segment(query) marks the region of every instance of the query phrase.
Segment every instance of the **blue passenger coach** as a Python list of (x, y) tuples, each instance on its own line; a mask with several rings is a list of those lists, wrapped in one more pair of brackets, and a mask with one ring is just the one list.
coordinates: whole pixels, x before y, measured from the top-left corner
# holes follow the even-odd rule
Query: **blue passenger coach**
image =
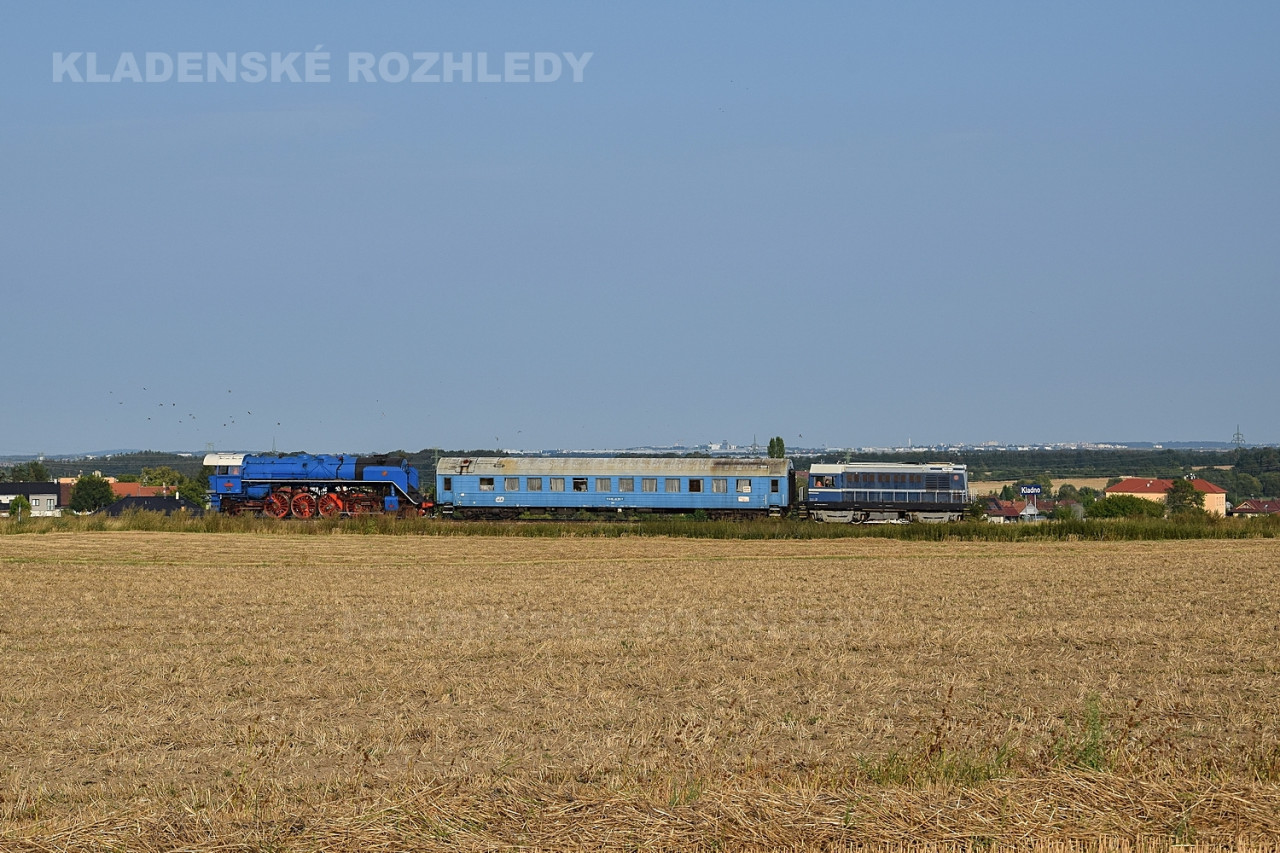
[(853, 523), (899, 522), (912, 521), (936, 522), (959, 520), (966, 511), (969, 500), (966, 465), (950, 463), (846, 463), (842, 464), (814, 464), (809, 472), (807, 504), (809, 515), (817, 521)]
[(795, 493), (791, 463), (786, 459), (763, 459), (623, 457), (594, 458), (504, 457), (445, 457), (438, 460), (436, 504), (442, 514), (463, 517), (515, 518), (524, 513), (594, 511), (683, 513), (701, 511), (712, 517), (782, 515), (792, 505)]

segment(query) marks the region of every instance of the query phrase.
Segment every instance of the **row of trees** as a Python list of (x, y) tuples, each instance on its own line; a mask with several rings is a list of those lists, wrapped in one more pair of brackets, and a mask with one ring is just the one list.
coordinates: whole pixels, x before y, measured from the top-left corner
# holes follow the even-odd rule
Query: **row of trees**
[(19, 463), (6, 468), (0, 468), (0, 482), (50, 482), (53, 478), (47, 466), (42, 461), (34, 460), (29, 462)]

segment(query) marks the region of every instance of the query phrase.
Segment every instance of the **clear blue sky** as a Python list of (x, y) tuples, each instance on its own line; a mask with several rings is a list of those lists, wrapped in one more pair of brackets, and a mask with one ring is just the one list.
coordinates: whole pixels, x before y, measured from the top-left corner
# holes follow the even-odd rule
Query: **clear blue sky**
[[(1249, 441), (1280, 442), (1280, 400), (1275, 359), (1280, 288), (1280, 4), (1096, 3), (569, 4), (408, 2), (397, 4), (8, 4), (0, 37), (0, 271), (4, 324), (0, 453), (85, 451), (105, 448), (375, 450), (434, 446), (595, 447), (783, 436), (794, 446), (941, 442), (1229, 439), (1239, 423)], [(107, 76), (126, 52), (145, 67), (145, 53), (302, 53), (327, 52), (329, 82), (177, 82), (55, 83), (55, 54), (90, 53)], [(592, 53), (577, 84), (565, 64), (554, 83), (347, 82), (352, 54), (472, 53), (501, 74), (507, 53)]]

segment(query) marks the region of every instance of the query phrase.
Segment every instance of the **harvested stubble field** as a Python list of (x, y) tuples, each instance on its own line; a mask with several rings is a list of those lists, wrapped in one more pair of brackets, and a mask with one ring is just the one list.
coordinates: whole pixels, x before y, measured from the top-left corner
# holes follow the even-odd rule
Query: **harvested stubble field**
[(936, 543), (868, 539), (809, 541), (110, 533), (12, 535), (0, 539), (0, 848), (22, 850), (316, 850), (650, 848), (799, 849), (919, 843), (958, 849), (1167, 849), (1172, 843), (1270, 848), (1280, 837), (1280, 549), (1276, 541)]

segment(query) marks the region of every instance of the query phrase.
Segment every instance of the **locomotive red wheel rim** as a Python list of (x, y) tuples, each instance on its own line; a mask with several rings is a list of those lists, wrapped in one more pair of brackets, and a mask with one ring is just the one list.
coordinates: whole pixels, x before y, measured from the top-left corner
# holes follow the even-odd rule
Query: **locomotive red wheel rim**
[(342, 511), (342, 504), (339, 498), (332, 495), (325, 495), (320, 500), (318, 504), (318, 511), (321, 516), (327, 518), (337, 517)]
[(289, 513), (289, 502), (282, 496), (277, 494), (269, 497), (264, 504), (264, 510), (267, 514), (277, 518), (283, 518)]
[(290, 508), (294, 516), (301, 518), (312, 518), (316, 514), (317, 508), (317, 503), (315, 497), (309, 493), (304, 492), (295, 496), (290, 503)]

